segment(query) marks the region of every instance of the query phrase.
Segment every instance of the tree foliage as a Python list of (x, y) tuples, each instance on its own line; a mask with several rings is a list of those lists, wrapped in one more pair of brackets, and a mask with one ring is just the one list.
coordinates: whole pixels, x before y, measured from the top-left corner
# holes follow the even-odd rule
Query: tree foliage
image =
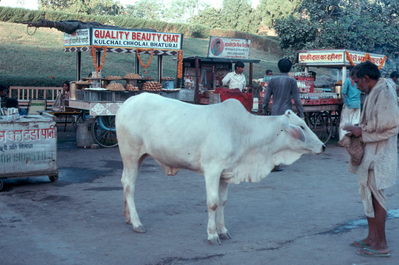
[(140, 1), (136, 1), (133, 5), (129, 5), (126, 7), (124, 11), (125, 15), (131, 16), (136, 18), (152, 20), (159, 20), (159, 18), (163, 17), (164, 13), (163, 5), (161, 0), (138, 0)]
[(74, 13), (78, 13), (90, 15), (118, 15), (123, 11), (123, 7), (118, 3), (113, 0), (39, 0), (39, 6), (41, 10), (47, 10), (62, 11)]
[(215, 29), (217, 28), (234, 30), (251, 33), (257, 33), (259, 26), (260, 22), (260, 18), (255, 9), (252, 8), (250, 0), (224, 0), (222, 9), (206, 8), (196, 16), (192, 17), (189, 22), (205, 25), (211, 28)]
[(221, 28), (221, 23), (222, 9), (211, 8), (209, 7), (200, 12), (198, 15), (195, 16), (190, 18), (190, 23), (195, 23), (201, 25), (205, 25), (213, 29), (217, 28)]
[(296, 50), (307, 48), (316, 48), (321, 49), (325, 48), (338, 49), (342, 48), (389, 54), (396, 52), (399, 46), (399, 36), (398, 23), (399, 5), (398, 1), (382, 0), (321, 0), (317, 1), (309, 0), (303, 0), (296, 10), (295, 14), (289, 17), (276, 20), (274, 26), (281, 39), (281, 46), (283, 49)]
[(195, 16), (199, 14), (202, 10), (204, 10), (209, 7), (209, 5), (199, 0), (173, 0), (171, 3), (170, 8), (166, 9), (165, 15), (164, 16), (165, 20), (172, 22), (187, 22), (190, 18)]
[(272, 0), (261, 0), (256, 12), (258, 17), (260, 17), (260, 26), (263, 28), (273, 28), (273, 22), (278, 19), (286, 18), (293, 14), (293, 13), (301, 2), (300, 0), (282, 0), (278, 1)]

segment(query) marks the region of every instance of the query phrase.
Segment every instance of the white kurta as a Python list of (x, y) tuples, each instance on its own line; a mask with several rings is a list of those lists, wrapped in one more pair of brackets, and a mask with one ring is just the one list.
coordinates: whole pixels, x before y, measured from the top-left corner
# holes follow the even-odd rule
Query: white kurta
[(397, 137), (399, 125), (399, 110), (396, 98), (396, 91), (385, 79), (381, 78), (367, 96), (364, 105), (361, 115), (360, 126), (362, 129), (362, 140), (365, 144), (365, 149), (364, 156), (360, 165), (356, 166), (351, 165), (351, 171), (357, 174), (359, 183), (363, 189), (370, 185), (369, 178), (369, 170), (374, 170), (375, 184), (377, 190), (381, 190), (389, 187), (395, 184), (397, 179)]
[(245, 87), (246, 85), (246, 79), (244, 74), (238, 74), (234, 71), (229, 73), (222, 79), (223, 86), (224, 85), (228, 85), (230, 89), (240, 89), (241, 92)]

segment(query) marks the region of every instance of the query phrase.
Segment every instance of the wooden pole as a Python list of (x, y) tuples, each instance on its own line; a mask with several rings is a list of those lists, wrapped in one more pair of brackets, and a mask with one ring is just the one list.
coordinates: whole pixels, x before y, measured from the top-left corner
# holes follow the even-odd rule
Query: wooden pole
[(80, 80), (81, 78), (81, 51), (78, 51), (76, 54), (76, 80)]
[(158, 80), (161, 84), (162, 83), (163, 71), (163, 57), (164, 56), (160, 55), (159, 54), (157, 62), (158, 66), (157, 64), (158, 68)]
[(135, 52), (135, 72), (136, 74), (140, 74), (140, 65), (139, 61), (137, 57), (137, 49)]
[(199, 103), (199, 91), (200, 73), (200, 64), (199, 59), (197, 56), (195, 59), (195, 84), (194, 99), (194, 103), (197, 104)]
[(252, 87), (253, 72), (253, 63), (250, 63), (249, 66), (249, 86)]

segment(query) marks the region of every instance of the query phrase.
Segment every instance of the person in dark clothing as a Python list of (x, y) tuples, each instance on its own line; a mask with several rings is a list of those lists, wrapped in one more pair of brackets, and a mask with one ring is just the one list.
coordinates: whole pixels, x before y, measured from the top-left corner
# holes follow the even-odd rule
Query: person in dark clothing
[(271, 96), (273, 96), (273, 102), (271, 110), (271, 115), (283, 115), (285, 111), (292, 108), (291, 99), (294, 99), (297, 111), (299, 116), (303, 118), (304, 114), (303, 107), (300, 101), (298, 88), (296, 80), (293, 78), (288, 76), (288, 72), (291, 70), (292, 64), (289, 59), (284, 58), (284, 59), (279, 60), (278, 65), (279, 70), (282, 74), (280, 76), (276, 76), (269, 82), (268, 89), (265, 96), (263, 106), (263, 112), (265, 115), (268, 111), (269, 103)]
[(399, 76), (399, 73), (396, 71), (394, 71), (390, 74), (390, 78), (386, 80), (388, 80), (392, 81), (392, 82), (394, 86), (398, 97), (399, 97), (399, 88), (397, 84)]
[(8, 88), (0, 85), (0, 106), (3, 108), (18, 108), (18, 100), (13, 98), (9, 98), (7, 94), (8, 94)]
[[(263, 112), (265, 115), (268, 111), (268, 107), (271, 96), (273, 96), (273, 101), (271, 111), (271, 115), (283, 115), (285, 111), (292, 108), (291, 99), (294, 99), (298, 113), (301, 118), (304, 118), (304, 114), (303, 107), (300, 101), (298, 89), (296, 80), (293, 78), (288, 76), (288, 72), (291, 70), (292, 64), (289, 59), (284, 58), (278, 61), (278, 68), (283, 75), (277, 76), (270, 80), (266, 94), (263, 103)], [(279, 166), (275, 166), (272, 172), (283, 171)]]

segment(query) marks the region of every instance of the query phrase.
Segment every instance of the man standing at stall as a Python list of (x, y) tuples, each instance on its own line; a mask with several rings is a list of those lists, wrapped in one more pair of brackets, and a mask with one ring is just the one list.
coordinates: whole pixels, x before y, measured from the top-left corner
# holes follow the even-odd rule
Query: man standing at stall
[(285, 111), (292, 108), (291, 99), (294, 99), (297, 111), (300, 117), (304, 117), (303, 107), (300, 100), (298, 88), (296, 80), (293, 78), (288, 76), (288, 72), (291, 70), (292, 64), (290, 60), (286, 58), (284, 58), (278, 61), (278, 67), (282, 75), (273, 77), (269, 82), (268, 87), (263, 103), (263, 112), (265, 115), (268, 111), (269, 102), (272, 95), (273, 97), (273, 102), (271, 110), (271, 115), (283, 115)]
[[(266, 94), (263, 101), (263, 112), (264, 114), (268, 113), (268, 109), (269, 103), (271, 96), (273, 96), (273, 101), (271, 111), (271, 115), (283, 115), (285, 111), (292, 108), (291, 99), (295, 99), (294, 100), (298, 114), (300, 117), (304, 118), (304, 114), (303, 107), (300, 101), (298, 88), (297, 81), (293, 78), (288, 76), (289, 71), (291, 70), (292, 64), (290, 60), (286, 58), (284, 58), (278, 61), (278, 67), (281, 73), (281, 75), (273, 77), (270, 81), (267, 88)], [(272, 172), (279, 171), (283, 171), (279, 166), (275, 166)]]
[(391, 81), (396, 89), (397, 94), (399, 97), (399, 88), (397, 84), (399, 76), (399, 73), (397, 71), (393, 71), (390, 75), (390, 78), (386, 80), (388, 80)]
[(391, 254), (387, 244), (385, 232), (385, 226), (387, 211), (385, 202), (384, 189), (393, 186), (397, 180), (397, 136), (399, 129), (399, 110), (396, 98), (396, 93), (395, 89), (389, 81), (380, 77), (380, 73), (376, 65), (367, 61), (356, 66), (353, 70), (355, 73), (354, 79), (359, 89), (363, 92), (367, 94), (361, 114), (360, 122), (359, 126), (351, 125), (345, 126), (344, 130), (348, 131), (352, 142), (359, 138), (364, 143), (363, 156), (360, 162), (355, 164), (351, 161), (351, 171), (358, 175), (358, 179), (360, 188), (360, 194), (368, 224), (368, 236), (364, 239), (358, 241), (354, 241), (351, 245), (359, 248), (358, 254), (366, 256), (389, 257)]
[(8, 87), (7, 87), (0, 85), (0, 107), (3, 108), (18, 108), (18, 100), (13, 98), (9, 98), (8, 95)]
[(273, 71), (271, 69), (268, 69), (265, 71), (265, 75), (263, 79), (263, 82), (269, 82), (273, 77)]
[(346, 79), (342, 89), (342, 95), (344, 103), (342, 108), (340, 124), (339, 129), (339, 140), (343, 140), (342, 139), (347, 131), (342, 130), (344, 126), (348, 124), (358, 124), (360, 119), (360, 112), (361, 102), (360, 97), (361, 93), (358, 89), (356, 84), (354, 80), (354, 71), (350, 71), (350, 78)]
[(245, 90), (246, 84), (246, 79), (244, 73), (243, 75), (244, 69), (244, 63), (241, 61), (237, 61), (234, 67), (234, 71), (227, 74), (222, 80), (223, 86), (227, 86), (231, 89), (238, 89), (242, 92), (246, 91)]
[(57, 96), (53, 105), (52, 110), (55, 111), (61, 112), (65, 111), (65, 101), (69, 99), (70, 87), (70, 83), (69, 81), (65, 81), (62, 86), (63, 90), (59, 92)]

